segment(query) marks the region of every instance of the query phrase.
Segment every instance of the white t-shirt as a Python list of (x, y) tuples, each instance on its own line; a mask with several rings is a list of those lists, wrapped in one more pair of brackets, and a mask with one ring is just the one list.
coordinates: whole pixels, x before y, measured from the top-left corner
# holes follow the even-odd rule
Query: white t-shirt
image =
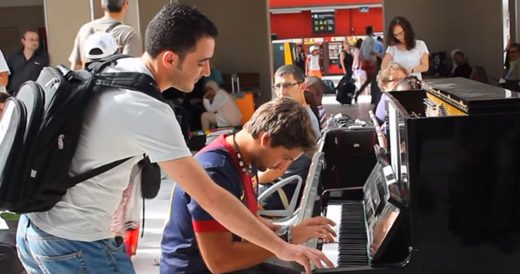
[(309, 54), (308, 57), (308, 63), (309, 61), (308, 69), (311, 70), (320, 70), (320, 66), (319, 61), (320, 57), (319, 55), (315, 55)]
[[(10, 71), (8, 67), (7, 63), (1, 50), (0, 51), (0, 73), (7, 72), (8, 76), (10, 73)], [(6, 93), (6, 87), (4, 86), (0, 86), (0, 92)]]
[[(117, 23), (117, 20), (109, 18), (99, 18), (83, 25), (80, 29), (75, 39), (73, 48), (69, 60), (73, 64), (80, 63), (85, 56), (84, 49), (86, 39), (94, 32), (104, 32), (115, 23)], [(114, 38), (118, 46), (120, 47), (118, 52), (121, 53), (136, 57), (141, 56), (143, 52), (140, 37), (130, 25), (120, 24), (112, 29), (110, 33)]]
[(212, 103), (209, 99), (203, 98), (203, 104), (205, 108), (208, 112), (214, 113), (216, 112), (217, 127), (235, 126), (239, 126), (241, 122), (242, 115), (238, 107), (235, 103), (233, 98), (225, 90), (219, 89), (216, 93)]
[[(414, 67), (420, 65), (420, 61), (423, 54), (430, 54), (424, 41), (420, 40), (416, 40), (416, 47), (410, 50), (406, 50), (404, 51), (400, 50), (394, 45), (388, 47), (386, 52), (392, 56), (392, 62), (397, 63), (406, 69), (410, 71)], [(419, 79), (422, 79), (421, 73), (411, 73), (411, 75), (415, 76)]]
[[(76, 175), (96, 167), (121, 159), (132, 156), (130, 160), (106, 172), (70, 188), (62, 199), (50, 211), (28, 214), (32, 222), (41, 229), (52, 235), (71, 240), (94, 241), (113, 237), (110, 228), (112, 217), (122, 197), (122, 192), (128, 185), (132, 168), (146, 153), (152, 162), (158, 162), (192, 156), (186, 145), (178, 123), (170, 106), (138, 91), (114, 89), (94, 98), (87, 108), (87, 112), (76, 153), (71, 164), (71, 175)], [(151, 74), (140, 59), (127, 58), (119, 60), (116, 67), (107, 69), (107, 72), (127, 71)]]

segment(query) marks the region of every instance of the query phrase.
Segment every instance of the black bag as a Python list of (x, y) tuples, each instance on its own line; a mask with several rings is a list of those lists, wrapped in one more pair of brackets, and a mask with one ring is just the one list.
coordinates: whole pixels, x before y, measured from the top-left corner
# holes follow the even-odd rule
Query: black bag
[(145, 156), (138, 164), (141, 170), (141, 187), (142, 197), (146, 199), (151, 199), (156, 197), (160, 189), (161, 179), (161, 171), (159, 165), (156, 163), (151, 163), (148, 156)]
[(337, 86), (336, 100), (341, 104), (351, 104), (352, 99), (356, 90), (356, 86), (353, 82), (352, 78), (348, 77), (349, 76), (344, 76), (339, 82)]
[(59, 201), (69, 188), (81, 182), (98, 175), (122, 163), (130, 158), (121, 159), (93, 169), (72, 178), (69, 175), (69, 167), (77, 146), (83, 122), (85, 107), (94, 94), (98, 94), (109, 88), (124, 88), (143, 92), (160, 100), (161, 96), (155, 85), (155, 81), (147, 74), (129, 72), (109, 73), (101, 72), (104, 68), (114, 64), (125, 55), (115, 55), (89, 64), (87, 70), (79, 71), (72, 71), (62, 66), (44, 68), (36, 82), (30, 81), (23, 84), (15, 97), (9, 98), (6, 103), (4, 116), (0, 122), (0, 210), (8, 210), (13, 212), (24, 213), (50, 210)]
[(334, 84), (332, 80), (324, 79), (322, 80), (327, 88), (326, 89), (324, 92), (326, 94), (335, 94), (335, 89)]

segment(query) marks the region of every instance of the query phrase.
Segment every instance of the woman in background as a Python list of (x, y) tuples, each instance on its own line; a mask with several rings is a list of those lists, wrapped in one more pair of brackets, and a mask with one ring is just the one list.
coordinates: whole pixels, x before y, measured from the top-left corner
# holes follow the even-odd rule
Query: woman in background
[(382, 63), (382, 68), (387, 67), (392, 62), (396, 63), (404, 67), (409, 74), (415, 76), (420, 80), (422, 79), (421, 72), (426, 72), (429, 68), (429, 53), (426, 45), (424, 41), (415, 39), (415, 34), (409, 21), (403, 17), (399, 16), (394, 18), (393, 18), (386, 33), (386, 40), (388, 47)]

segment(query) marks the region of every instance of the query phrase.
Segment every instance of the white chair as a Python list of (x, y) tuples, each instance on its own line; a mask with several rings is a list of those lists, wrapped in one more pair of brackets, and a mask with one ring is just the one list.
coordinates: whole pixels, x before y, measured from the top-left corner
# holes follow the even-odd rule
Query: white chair
[[(258, 198), (258, 203), (262, 203), (265, 199), (271, 195), (278, 193), (280, 194), (280, 198), (284, 205), (285, 209), (273, 210), (258, 210), (259, 215), (267, 217), (285, 219), (290, 218), (294, 215), (296, 208), (300, 191), (303, 181), (300, 175), (293, 175), (281, 180), (274, 184), (261, 194)], [(286, 185), (295, 182), (296, 186), (290, 202), (288, 200), (282, 188)]]

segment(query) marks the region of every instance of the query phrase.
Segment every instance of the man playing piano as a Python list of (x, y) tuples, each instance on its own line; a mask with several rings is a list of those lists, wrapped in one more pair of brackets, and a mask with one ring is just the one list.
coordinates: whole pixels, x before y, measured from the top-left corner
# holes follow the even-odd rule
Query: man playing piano
[[(316, 144), (308, 113), (303, 106), (289, 98), (281, 98), (262, 105), (240, 131), (232, 135), (222, 135), (198, 153), (195, 157), (215, 182), (236, 196), (251, 212), (256, 213), (258, 207), (252, 177), (259, 170), (270, 168), (285, 168), (304, 153), (314, 150)], [(210, 271), (220, 273), (240, 270), (252, 267), (261, 263), (273, 255), (269, 251), (238, 238), (210, 216), (207, 212), (180, 187), (176, 186), (172, 195), (171, 214), (163, 235), (160, 273), (206, 273)], [(265, 225), (279, 233), (282, 238), (295, 244), (302, 243), (312, 238), (320, 238), (330, 242), (335, 235), (331, 227), (335, 223), (323, 217), (315, 217), (293, 227), (280, 227), (264, 219)]]

